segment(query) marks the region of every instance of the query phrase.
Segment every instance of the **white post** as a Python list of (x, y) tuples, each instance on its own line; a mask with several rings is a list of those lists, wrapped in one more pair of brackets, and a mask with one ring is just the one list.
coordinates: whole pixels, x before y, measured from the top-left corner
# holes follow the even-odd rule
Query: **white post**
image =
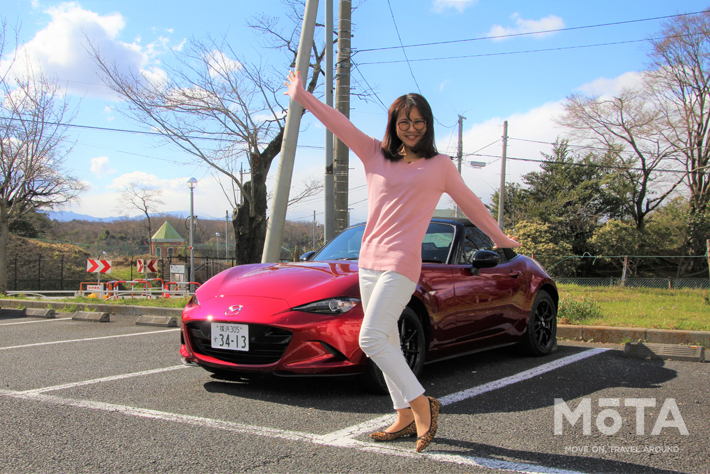
[[(274, 187), (274, 193), (271, 204), (271, 214), (268, 221), (266, 238), (261, 263), (278, 262), (282, 243), (288, 199), (294, 165), (300, 123), (303, 107), (294, 100), (290, 99), (285, 128), (280, 160)], [(300, 72), (302, 80), (307, 83), (309, 68), (310, 53), (312, 45), (318, 4), (318, 0), (307, 0), (296, 63), (296, 69)]]
[(500, 229), (503, 230), (504, 226), (503, 222), (505, 198), (506, 162), (507, 150), (508, 128), (508, 122), (504, 120), (504, 129), (502, 139), (503, 143), (501, 165), (501, 172), (499, 196), (498, 211), (498, 224)]

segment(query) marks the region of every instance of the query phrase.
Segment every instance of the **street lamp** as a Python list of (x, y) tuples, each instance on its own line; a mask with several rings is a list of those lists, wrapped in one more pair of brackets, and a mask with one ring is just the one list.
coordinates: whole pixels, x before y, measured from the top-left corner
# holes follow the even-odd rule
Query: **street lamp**
[(190, 189), (190, 227), (189, 238), (190, 260), (190, 285), (189, 285), (191, 294), (192, 292), (192, 285), (191, 283), (195, 281), (194, 272), (193, 240), (194, 218), (194, 189), (197, 183), (197, 178), (192, 177), (187, 181), (187, 185)]
[(216, 237), (215, 248), (215, 258), (219, 257), (218, 256), (219, 248), (219, 238), (220, 234), (221, 233), (217, 232), (215, 233)]

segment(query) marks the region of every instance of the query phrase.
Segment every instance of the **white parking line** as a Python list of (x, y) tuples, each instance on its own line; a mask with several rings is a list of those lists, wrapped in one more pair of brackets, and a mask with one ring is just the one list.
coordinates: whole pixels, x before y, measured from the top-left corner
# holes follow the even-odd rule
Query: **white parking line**
[(50, 318), (48, 319), (28, 321), (27, 321), (8, 323), (4, 323), (0, 324), (0, 326), (14, 325), (21, 324), (28, 324), (35, 323), (50, 322), (59, 321), (70, 320), (73, 318)]
[(36, 389), (18, 392), (20, 394), (36, 394), (88, 385), (119, 380), (153, 374), (188, 368), (190, 367), (181, 364), (174, 366), (164, 368), (147, 370), (143, 371), (106, 377), (95, 379), (58, 385)]
[(23, 393), (4, 390), (0, 390), (0, 394), (17, 399), (32, 400), (57, 405), (120, 413), (124, 415), (179, 423), (202, 427), (284, 440), (307, 442), (319, 445), (341, 448), (355, 449), (365, 452), (416, 459), (428, 459), (439, 462), (532, 474), (532, 473), (549, 474), (582, 474), (575, 471), (554, 468), (524, 463), (520, 463), (431, 451), (417, 454), (413, 449), (407, 449), (390, 446), (380, 446), (348, 438), (332, 439), (327, 435), (317, 435), (309, 433), (261, 427), (201, 417), (185, 415), (115, 404), (84, 400), (77, 400), (34, 393)]
[[(588, 350), (550, 362), (529, 370), (498, 380), (482, 385), (458, 392), (439, 398), (439, 400), (444, 406), (462, 401), (518, 382), (523, 381), (575, 362), (591, 357), (609, 350), (605, 348), (598, 348)], [(334, 432), (328, 435), (325, 435), (335, 439), (345, 437), (354, 437), (377, 429), (394, 421), (395, 414), (390, 414), (375, 419)]]
[(0, 350), (6, 350), (40, 346), (60, 344), (91, 341), (108, 339), (126, 337), (140, 336), (161, 333), (167, 333), (181, 330), (180, 328), (171, 329), (136, 333), (116, 335), (70, 340), (52, 341), (48, 342), (28, 344), (15, 346), (4, 347), (0, 347)]
[[(524, 473), (557, 474), (581, 474), (579, 472), (533, 464), (504, 461), (498, 459), (469, 456), (432, 450), (422, 453), (416, 453), (411, 449), (377, 445), (352, 439), (364, 433), (377, 429), (392, 420), (393, 415), (387, 415), (347, 428), (323, 435), (262, 427), (207, 418), (191, 416), (127, 406), (86, 400), (78, 400), (41, 394), (42, 392), (83, 385), (176, 370), (184, 366), (174, 366), (164, 368), (114, 376), (20, 392), (0, 389), (0, 394), (11, 398), (35, 401), (58, 405), (112, 412), (117, 412), (130, 416), (174, 422), (259, 436), (304, 442), (333, 447), (355, 449), (366, 452), (417, 459), (428, 459), (439, 462)], [(506, 378), (446, 396), (441, 398), (442, 405), (453, 404), (542, 374), (604, 352), (609, 349), (592, 349), (548, 363)]]

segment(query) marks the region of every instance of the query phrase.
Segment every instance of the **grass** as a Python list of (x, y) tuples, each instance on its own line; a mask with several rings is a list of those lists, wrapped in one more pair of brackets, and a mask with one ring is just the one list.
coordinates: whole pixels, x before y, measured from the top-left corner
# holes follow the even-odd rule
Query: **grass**
[[(705, 331), (710, 331), (710, 293), (706, 290), (678, 290), (611, 287), (585, 287), (574, 285), (559, 285), (560, 303), (558, 318), (560, 324), (587, 325)], [(68, 298), (56, 301), (70, 303), (113, 304), (118, 305), (134, 305), (158, 307), (183, 308), (189, 298), (101, 300), (93, 298)], [(22, 298), (13, 295), (13, 299)]]
[(586, 287), (574, 285), (559, 285), (560, 305), (558, 317), (560, 324), (589, 325), (681, 330), (710, 331), (710, 293), (706, 290), (696, 290), (684, 289), (676, 290), (640, 288), (604, 287)]
[[(181, 298), (162, 298), (146, 299), (142, 298), (111, 300), (103, 300), (95, 298), (79, 297), (72, 298), (52, 299), (51, 302), (65, 303), (69, 304), (76, 303), (96, 304), (119, 305), (131, 305), (153, 307), (178, 308), (182, 308), (188, 303), (189, 297)], [(36, 298), (30, 298), (19, 295), (0, 297), (0, 301), (3, 299), (24, 299), (36, 301)]]

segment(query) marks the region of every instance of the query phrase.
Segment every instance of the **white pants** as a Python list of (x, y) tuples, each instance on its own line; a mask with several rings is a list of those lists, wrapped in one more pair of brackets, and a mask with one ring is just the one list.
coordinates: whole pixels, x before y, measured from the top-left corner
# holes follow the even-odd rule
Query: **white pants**
[(383, 372), (395, 409), (403, 409), (409, 407), (409, 402), (424, 394), (424, 389), (411, 370), (402, 354), (397, 323), (402, 312), (409, 301), (416, 287), (416, 283), (401, 274), (391, 271), (376, 271), (359, 268), (359, 281), (364, 317), (359, 336), (359, 344), (364, 353), (373, 360)]

